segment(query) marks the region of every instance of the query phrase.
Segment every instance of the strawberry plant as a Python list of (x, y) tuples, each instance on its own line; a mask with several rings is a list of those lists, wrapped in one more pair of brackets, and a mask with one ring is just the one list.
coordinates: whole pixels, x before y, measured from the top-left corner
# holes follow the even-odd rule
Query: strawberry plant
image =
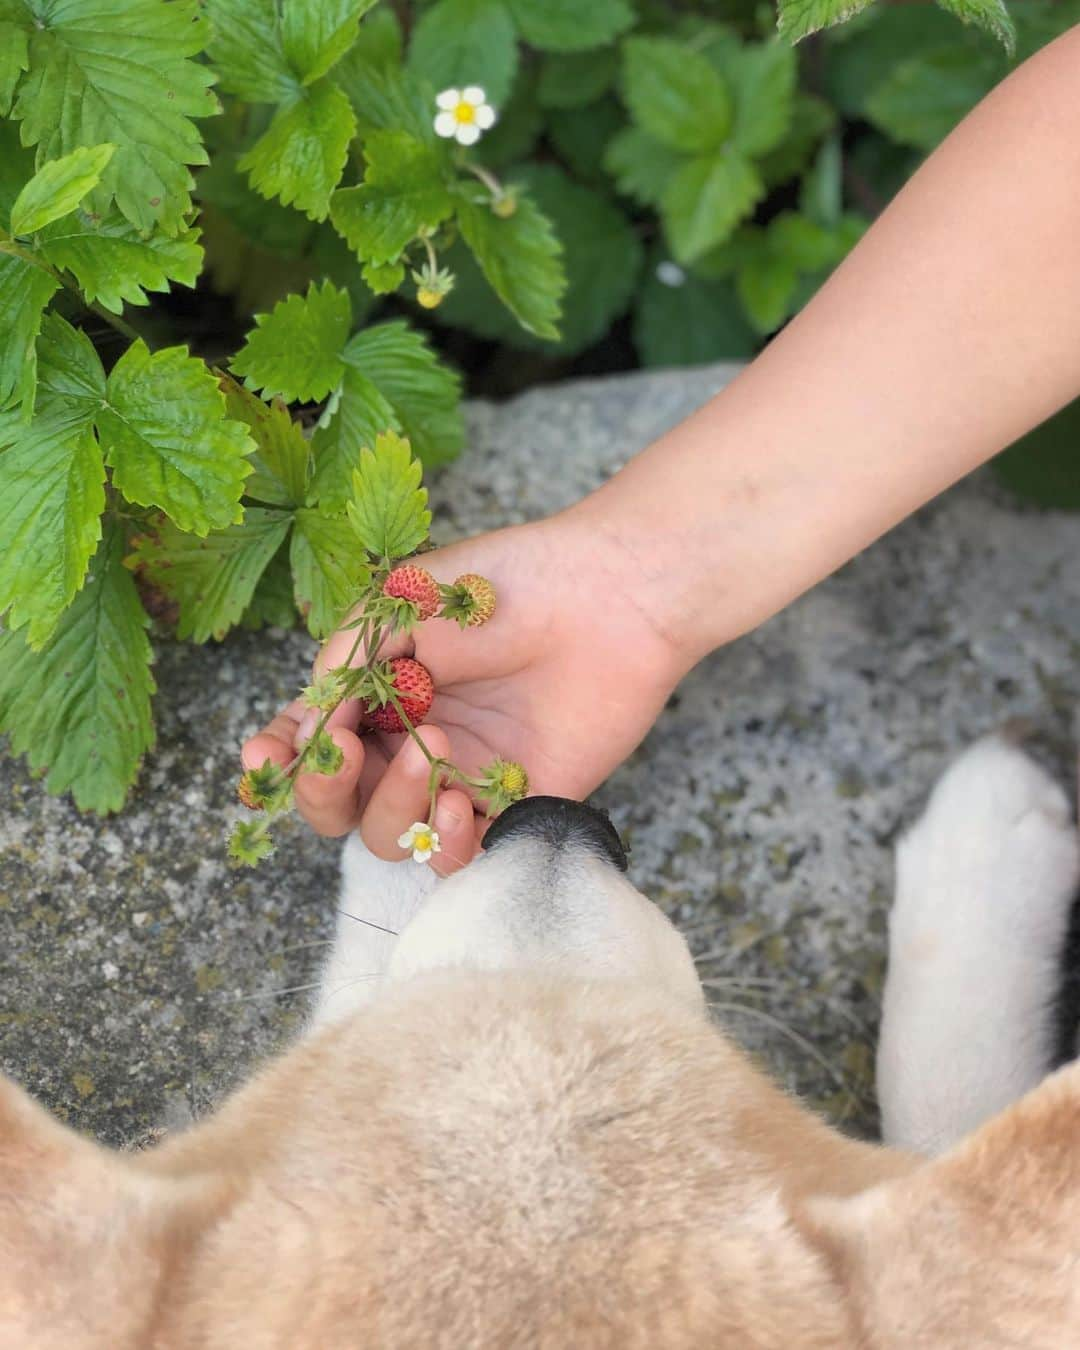
[[(362, 452), (387, 432), (407, 439), (423, 467), (443, 464), (462, 448), (461, 381), (440, 352), (486, 368), (492, 342), (559, 372), (629, 342), (646, 365), (748, 355), (811, 294), (914, 164), (1009, 67), (1077, 18), (1080, 0), (1028, 0), (1013, 23), (1000, 0), (940, 0), (942, 6), (868, 6), (866, 0), (779, 0), (779, 18), (754, 0), (712, 0), (680, 8), (650, 0), (0, 0), (0, 728), (53, 792), (70, 791), (81, 809), (118, 810), (153, 739), (151, 620), (201, 644), (236, 628), (302, 622), (320, 638), (367, 592), (373, 562), (357, 544), (356, 522), (368, 508), (355, 485)], [(813, 38), (807, 59), (791, 43), (852, 13), (852, 23)], [(444, 605), (480, 612), (464, 593)]]

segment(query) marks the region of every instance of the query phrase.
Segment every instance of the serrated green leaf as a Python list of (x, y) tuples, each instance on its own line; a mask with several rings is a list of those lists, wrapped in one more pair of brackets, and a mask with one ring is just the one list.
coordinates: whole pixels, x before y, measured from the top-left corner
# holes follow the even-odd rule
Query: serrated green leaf
[(612, 87), (618, 68), (618, 59), (614, 48), (602, 48), (586, 52), (548, 55), (543, 61), (537, 85), (537, 98), (542, 107), (562, 110), (583, 108), (597, 100)]
[(546, 116), (548, 139), (568, 169), (582, 182), (610, 191), (611, 186), (604, 171), (604, 158), (613, 139), (626, 126), (624, 109), (616, 98), (609, 93), (584, 109), (549, 109)]
[(9, 20), (3, 19), (0, 23), (0, 116), (5, 116), (9, 113), (16, 89), (23, 72), (29, 68), (29, 51), (27, 31)]
[(763, 249), (760, 254), (746, 262), (736, 274), (736, 290), (751, 321), (760, 333), (765, 334), (773, 331), (788, 317), (799, 279), (798, 269), (792, 260), (782, 255)]
[[(101, 534), (100, 519), (105, 503), (103, 461), (83, 408), (56, 398), (41, 408), (30, 424), (21, 424), (14, 413), (0, 420), (0, 488), (0, 613), (6, 612), (5, 626), (13, 631), (27, 626), (26, 641), (36, 650), (50, 637), (59, 619), (80, 588)], [(4, 446), (14, 431), (15, 439)]]
[(333, 516), (311, 509), (301, 509), (296, 515), (290, 550), (295, 602), (313, 637), (322, 639), (332, 633), (349, 608), (357, 602), (361, 591), (370, 579), (370, 571), (352, 525), (345, 515)]
[(244, 486), (244, 495), (267, 504), (279, 506), (300, 506), (305, 500), (311, 465), (311, 448), (300, 427), (292, 418), (285, 404), (276, 398), (268, 404), (227, 375), (220, 374), (219, 383), (225, 398), (226, 416), (247, 426), (256, 446), (251, 461), (254, 467)]
[(190, 59), (202, 50), (204, 30), (196, 0), (107, 0), (67, 0), (49, 5), (43, 18), (27, 9), (25, 26), (30, 32), (30, 69), (20, 85), (12, 116), (21, 121), (23, 142), (38, 147), (38, 164), (61, 158), (78, 147), (112, 143), (117, 147), (89, 201), (92, 210), (103, 213), (114, 198), (122, 214), (141, 230), (179, 231), (191, 207), (189, 166), (208, 162), (200, 135), (192, 119), (213, 115), (219, 106), (209, 87), (214, 77), (208, 68)]
[(0, 410), (20, 403), (26, 416), (32, 411), (36, 381), (36, 358), (35, 343), (46, 304), (60, 285), (48, 272), (19, 257), (0, 252), (0, 333), (4, 334), (0, 346)]
[(119, 810), (137, 773), (141, 757), (154, 742), (150, 700), (155, 687), (150, 671), (152, 654), (145, 630), (149, 622), (130, 574), (122, 567), (123, 535), (115, 523), (106, 532), (91, 565), (86, 584), (63, 615), (56, 633), (44, 651), (34, 654), (17, 633), (0, 632), (0, 728), (8, 733), (14, 752), (27, 755), (32, 771), (47, 772), (46, 789), (55, 794), (71, 790), (79, 809), (104, 813)]
[(11, 208), (19, 192), (34, 172), (34, 156), (31, 150), (21, 145), (19, 138), (18, 124), (12, 121), (0, 119), (0, 228), (4, 227), (8, 220)]
[(427, 537), (432, 515), (427, 507), (427, 490), (421, 486), (422, 471), (419, 462), (413, 459), (408, 442), (392, 431), (376, 437), (374, 449), (365, 448), (361, 453), (359, 466), (353, 476), (353, 496), (346, 509), (359, 546), (378, 559), (391, 561), (410, 555)]
[(658, 206), (669, 180), (678, 165), (678, 160), (669, 149), (637, 127), (629, 126), (615, 135), (609, 144), (604, 156), (604, 165), (615, 181), (619, 191), (645, 205)]
[(46, 162), (23, 187), (11, 209), (10, 229), (13, 236), (26, 236), (71, 213), (97, 184), (116, 147), (110, 143), (91, 147), (81, 147), (58, 159)]
[(293, 515), (285, 511), (248, 507), (241, 522), (201, 538), (177, 529), (170, 520), (162, 519), (151, 533), (139, 537), (127, 563), (179, 605), (178, 637), (199, 643), (222, 638), (241, 618), (251, 601), (260, 577), (288, 535)]
[(347, 97), (332, 80), (323, 80), (307, 88), (290, 103), (280, 107), (267, 130), (237, 163), (248, 174), (252, 185), (264, 198), (278, 197), (284, 205), (294, 205), (315, 221), (327, 218), (331, 195), (341, 178), (357, 122)]
[(280, 31), (279, 8), (275, 0), (204, 0), (205, 14), (211, 26), (211, 35), (207, 45), (207, 55), (214, 66), (222, 89), (254, 103), (278, 103), (295, 96), (299, 83), (297, 73), (292, 70), (283, 50)]
[(502, 0), (438, 0), (417, 22), (410, 43), (408, 65), (413, 73), (429, 82), (436, 91), (473, 85), (482, 86), (489, 102), (499, 108), (509, 95), (517, 68), (518, 52), (514, 26)]
[(115, 210), (99, 221), (79, 212), (46, 228), (36, 240), (40, 254), (54, 267), (72, 272), (88, 302), (97, 302), (114, 313), (121, 313), (125, 304), (148, 305), (147, 292), (169, 291), (171, 280), (193, 288), (202, 268), (203, 250), (199, 243), (200, 231), (192, 227), (172, 237), (157, 230), (145, 236)]
[[(652, 367), (679, 367), (725, 360), (745, 360), (753, 355), (756, 347), (755, 334), (746, 321), (731, 281), (705, 281), (670, 269), (671, 261), (658, 257), (641, 288), (634, 318), (634, 341), (644, 365)], [(664, 261), (668, 263), (668, 269), (658, 274), (657, 266)]]
[(496, 217), (487, 204), (463, 201), (458, 208), (457, 220), (461, 233), (489, 284), (525, 328), (540, 337), (558, 339), (559, 331), (556, 322), (559, 315), (561, 298), (566, 286), (566, 277), (561, 258), (562, 250), (548, 220), (527, 197), (521, 197), (514, 214), (507, 219)]
[(351, 47), (356, 38), (360, 19), (374, 4), (376, 0), (283, 0), (280, 19), (283, 50), (290, 65), (305, 85), (309, 85), (326, 74)]
[(788, 259), (798, 271), (809, 272), (832, 266), (840, 256), (835, 233), (806, 217), (794, 212), (784, 212), (773, 218), (767, 228), (768, 248), (774, 255)]
[(347, 365), (364, 375), (393, 409), (397, 420), (389, 426), (404, 433), (417, 457), (426, 468), (442, 464), (457, 456), (464, 442), (464, 424), (460, 408), (461, 382), (457, 374), (439, 360), (423, 335), (400, 320), (373, 326), (353, 336), (343, 354)]
[[(437, 142), (433, 126), (435, 109), (427, 83), (401, 67), (390, 53), (384, 38), (369, 44), (363, 38), (370, 24), (366, 21), (361, 27), (361, 39), (335, 69), (335, 80), (347, 95), (358, 117), (361, 135), (366, 136), (376, 130), (404, 131), (422, 141)], [(379, 31), (384, 34), (389, 31), (384, 24)]]
[(325, 281), (321, 288), (312, 283), (305, 296), (290, 295), (269, 313), (255, 316), (256, 327), (248, 334), (245, 344), (232, 360), (232, 370), (243, 377), (248, 387), (262, 390), (267, 397), (279, 395), (288, 402), (318, 400), (326, 397), (340, 380), (344, 369), (341, 354), (348, 338), (351, 321), (351, 306), (348, 294)]
[(220, 149), (215, 152), (212, 163), (198, 175), (197, 195), (202, 205), (214, 208), (227, 217), (229, 223), (247, 239), (268, 251), (297, 256), (305, 250), (318, 227), (299, 212), (284, 206), (278, 201), (266, 199), (253, 190), (238, 166), (239, 154)]
[(405, 276), (405, 265), (400, 262), (375, 264), (370, 262), (362, 264), (361, 273), (364, 282), (376, 296), (392, 293), (400, 286)]
[(203, 362), (189, 356), (184, 347), (166, 348), (151, 354), (141, 339), (130, 346), (111, 371), (107, 383), (107, 405), (96, 414), (96, 424), (115, 485), (131, 503), (161, 508), (183, 530), (202, 535), (243, 519), (240, 498), (251, 466), (247, 458), (254, 446), (243, 425), (225, 418), (224, 398)]
[(43, 401), (52, 397), (81, 408), (84, 417), (88, 422), (104, 402), (106, 393), (106, 376), (99, 357), (92, 343), (85, 333), (72, 327), (62, 316), (54, 313), (45, 316), (37, 346), (39, 361), (39, 392)]
[(775, 150), (785, 139), (791, 126), (797, 74), (797, 59), (792, 47), (779, 41), (756, 44), (746, 44), (734, 49), (723, 63), (734, 95), (734, 117), (731, 135), (731, 146), (745, 156), (756, 157)]
[(1003, 0), (936, 0), (940, 7), (957, 17), (966, 24), (972, 24), (992, 34), (1011, 56), (1015, 52), (1017, 38), (1016, 29)]
[(799, 203), (800, 210), (806, 217), (827, 228), (835, 226), (841, 217), (843, 206), (843, 157), (838, 137), (832, 136), (824, 142), (811, 168), (804, 177), (800, 188)]
[(683, 264), (691, 263), (727, 238), (735, 227), (750, 214), (764, 192), (760, 178), (747, 160), (733, 152), (722, 152), (718, 155), (701, 156), (687, 162), (674, 173), (665, 188), (661, 208), (665, 231), (676, 259)]
[(590, 0), (586, 5), (577, 0), (507, 0), (509, 9), (524, 40), (533, 46), (546, 51), (578, 51), (601, 46), (614, 40), (633, 25), (636, 16), (626, 0)]
[(353, 472), (359, 465), (361, 448), (373, 446), (379, 433), (402, 430), (394, 408), (371, 380), (355, 367), (347, 367), (330, 416), (316, 429), (312, 441), (315, 469), (309, 493), (310, 501), (319, 503), (325, 511), (343, 511), (351, 497)]
[(873, 0), (778, 0), (779, 6), (778, 30), (780, 34), (794, 43), (819, 30), (850, 18), (866, 8)]
[(822, 99), (797, 91), (792, 103), (791, 121), (787, 135), (777, 147), (757, 160), (755, 166), (768, 188), (786, 183), (803, 172), (823, 138), (835, 129), (837, 121), (836, 112)]
[(287, 541), (279, 549), (260, 577), (251, 600), (240, 620), (240, 626), (250, 631), (258, 631), (267, 626), (290, 628), (296, 624), (297, 612), (293, 594), (292, 574), (289, 559), (289, 545)]
[(925, 151), (932, 150), (996, 83), (997, 71), (993, 55), (961, 44), (939, 48), (899, 63), (866, 101), (866, 114), (873, 124), (895, 140)]
[(434, 149), (403, 132), (373, 131), (364, 143), (365, 173), (362, 185), (336, 191), (332, 198), (330, 212), (332, 223), (361, 260), (378, 266), (397, 261), (407, 244), (423, 229), (434, 229), (452, 213), (452, 200), (440, 177), (442, 165)]
[(707, 58), (688, 44), (665, 38), (630, 38), (623, 45), (623, 94), (634, 122), (653, 139), (676, 150), (695, 152), (712, 150), (724, 143), (732, 128), (733, 107), (730, 91)]

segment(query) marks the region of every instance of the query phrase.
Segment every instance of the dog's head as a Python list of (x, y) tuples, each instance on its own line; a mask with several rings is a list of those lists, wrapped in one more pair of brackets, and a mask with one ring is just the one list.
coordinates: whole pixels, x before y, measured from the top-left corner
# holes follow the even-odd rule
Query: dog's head
[(1059, 1263), (1080, 1183), (1067, 1143), (1079, 1089), (1058, 1082), (949, 1157), (925, 1166), (841, 1138), (776, 1090), (708, 1023), (693, 965), (680, 935), (627, 881), (620, 844), (603, 817), (573, 805), (544, 799), (512, 809), (490, 833), (486, 855), (437, 889), (400, 936), (380, 998), (292, 1049), (207, 1122), (144, 1156), (119, 1158), (65, 1131), (14, 1089), (0, 1086), (0, 1344), (47, 1350), (215, 1350), (240, 1344), (314, 1350), (444, 1347), (740, 1347), (785, 1350), (992, 1344), (1002, 1325), (1016, 1344), (1041, 1346), (1065, 1324)]

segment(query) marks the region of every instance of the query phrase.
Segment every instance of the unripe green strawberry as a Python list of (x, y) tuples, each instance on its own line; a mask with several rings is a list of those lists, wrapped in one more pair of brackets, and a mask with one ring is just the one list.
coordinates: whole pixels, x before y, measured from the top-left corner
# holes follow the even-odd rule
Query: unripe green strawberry
[[(434, 695), (434, 686), (430, 673), (421, 663), (411, 658), (396, 658), (389, 662), (394, 687), (401, 701), (404, 712), (414, 726), (424, 722), (430, 710)], [(368, 707), (364, 715), (367, 725), (374, 729), (389, 733), (403, 732), (407, 729), (393, 703), (389, 702), (383, 706)]]
[(417, 616), (420, 620), (431, 619), (438, 609), (441, 598), (439, 587), (433, 576), (425, 569), (414, 564), (404, 564), (393, 569), (386, 578), (382, 588), (383, 595), (395, 599), (408, 601), (416, 606)]
[(456, 619), (461, 627), (475, 627), (486, 623), (494, 614), (496, 607), (496, 594), (491, 582), (479, 574), (468, 573), (458, 576), (451, 586), (441, 588), (444, 601), (441, 617)]

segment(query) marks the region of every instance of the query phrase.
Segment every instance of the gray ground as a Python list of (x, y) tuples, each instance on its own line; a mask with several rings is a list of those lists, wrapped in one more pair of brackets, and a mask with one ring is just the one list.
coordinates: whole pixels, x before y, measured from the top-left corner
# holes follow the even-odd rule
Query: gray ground
[[(683, 684), (647, 742), (600, 794), (632, 846), (633, 877), (689, 932), (722, 1017), (788, 1083), (853, 1128), (872, 1126), (872, 1054), (883, 969), (892, 841), (950, 755), (970, 739), (1013, 715), (1031, 716), (1043, 730), (1045, 753), (1068, 776), (1080, 694), (1080, 518), (1017, 509), (985, 475), (954, 490), (762, 629), (709, 659)], [(257, 873), (232, 873), (223, 858), (240, 742), (303, 682), (313, 645), (299, 634), (274, 631), (202, 649), (161, 645), (158, 667), (160, 743), (125, 814), (102, 823), (44, 795), (18, 762), (0, 758), (0, 1064), (63, 1116), (111, 1141), (131, 1141), (155, 1125), (176, 1125), (201, 1112), (296, 1026), (331, 925), (338, 848), (296, 829), (271, 866)], [(439, 539), (544, 513), (578, 496), (723, 384), (729, 370), (631, 376), (535, 391), (507, 405), (471, 407), (471, 450), (437, 487)]]

